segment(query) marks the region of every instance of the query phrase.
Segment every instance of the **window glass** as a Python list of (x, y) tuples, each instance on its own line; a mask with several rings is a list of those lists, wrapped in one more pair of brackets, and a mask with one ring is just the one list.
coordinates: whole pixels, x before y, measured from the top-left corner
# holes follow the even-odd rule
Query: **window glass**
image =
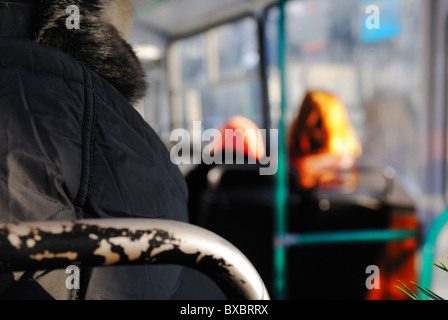
[(260, 66), (257, 24), (254, 18), (247, 17), (240, 20), (222, 25), (193, 36), (175, 41), (170, 48), (169, 52), (170, 84), (171, 100), (173, 119), (173, 128), (193, 129), (193, 121), (202, 121), (202, 129), (216, 128), (220, 130), (230, 117), (237, 115), (242, 115), (251, 119), (260, 127), (263, 123), (262, 114), (261, 90), (259, 70)]
[(245, 19), (241, 21), (233, 24), (229, 24), (217, 29), (217, 38), (219, 49), (219, 64), (220, 78), (224, 80), (234, 78), (243, 77), (256, 74), (258, 72), (259, 64), (258, 39), (257, 34), (257, 26), (253, 19)]
[(188, 85), (192, 85), (196, 84), (201, 85), (205, 84), (207, 81), (206, 49), (206, 45), (205, 36), (202, 34), (185, 39), (181, 42), (179, 53), (181, 61), (182, 79), (183, 84)]
[[(309, 90), (322, 90), (337, 95), (346, 106), (352, 123), (362, 143), (364, 159), (368, 160), (377, 166), (392, 166), (406, 181), (407, 186), (418, 188), (424, 171), (419, 169), (424, 160), (424, 143), (426, 128), (425, 85), (423, 76), (424, 72), (424, 0), (337, 0), (290, 1), (286, 4), (287, 56), (286, 66), (287, 98), (286, 123), (289, 125), (296, 116), (305, 93)], [(265, 25), (267, 41), (269, 101), (272, 122), (274, 126), (278, 123), (280, 112), (280, 100), (278, 60), (278, 26), (279, 12), (278, 7), (273, 7), (267, 12)], [(370, 4), (379, 9), (379, 19), (375, 20), (372, 12), (366, 10)]]
[(163, 140), (168, 141), (171, 130), (171, 118), (167, 94), (167, 88), (165, 67), (163, 63), (158, 64), (153, 64), (148, 67), (146, 71), (148, 82), (148, 91), (142, 103), (141, 110), (144, 118), (158, 134)]
[(168, 95), (168, 87), (166, 69), (166, 40), (158, 34), (149, 30), (140, 24), (135, 24), (130, 35), (129, 43), (131, 44), (134, 51), (141, 62), (146, 75), (147, 86), (147, 90), (143, 99), (134, 105), (136, 109), (164, 141), (170, 138), (171, 127), (171, 118)]
[(203, 114), (204, 128), (218, 128), (223, 125), (223, 120), (228, 119), (235, 115), (243, 115), (253, 120), (257, 123), (261, 123), (260, 113), (258, 108), (261, 106), (260, 87), (259, 81), (244, 81), (215, 87), (210, 90), (204, 90), (201, 97), (205, 107)]

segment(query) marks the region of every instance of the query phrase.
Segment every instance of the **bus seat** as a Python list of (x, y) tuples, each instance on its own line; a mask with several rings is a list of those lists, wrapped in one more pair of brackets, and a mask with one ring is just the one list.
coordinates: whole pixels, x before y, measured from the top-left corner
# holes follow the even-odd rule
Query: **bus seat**
[[(337, 244), (330, 243), (312, 246), (296, 246), (290, 248), (289, 255), (290, 280), (293, 285), (289, 289), (290, 296), (295, 299), (332, 299), (334, 290), (321, 290), (330, 283), (337, 289), (339, 299), (386, 299), (401, 298), (395, 293), (393, 277), (412, 280), (415, 275), (415, 267), (414, 263), (418, 238), (401, 242), (384, 243), (384, 242)], [(384, 230), (396, 228), (419, 228), (414, 203), (398, 182), (385, 171), (359, 167), (356, 185), (349, 189), (343, 187), (321, 188), (310, 190), (293, 189), (291, 198), (298, 197), (297, 201), (290, 201), (289, 214), (291, 232), (300, 234), (322, 232), (368, 230)], [(382, 290), (368, 290), (365, 283), (367, 277), (366, 268), (371, 265), (378, 265), (381, 271)]]
[(272, 275), (272, 228), (274, 192), (273, 181), (273, 176), (263, 176), (259, 174), (259, 165), (239, 164), (228, 164), (226, 165), (217, 165), (210, 169), (207, 176), (207, 185), (201, 197), (201, 203), (197, 223), (201, 226), (214, 232), (227, 239), (244, 253), (257, 269), (270, 291), (271, 287), (270, 279)]

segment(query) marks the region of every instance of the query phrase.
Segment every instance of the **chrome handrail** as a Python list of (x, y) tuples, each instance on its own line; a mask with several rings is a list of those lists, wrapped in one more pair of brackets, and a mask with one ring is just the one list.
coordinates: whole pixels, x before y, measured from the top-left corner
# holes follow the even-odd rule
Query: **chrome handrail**
[(200, 227), (177, 221), (158, 219), (92, 219), (68, 221), (23, 222), (19, 223), (0, 224), (0, 272), (65, 268), (69, 265), (74, 265), (88, 267), (118, 265), (153, 264), (176, 264), (193, 268), (210, 277), (221, 289), (228, 299), (267, 300), (269, 295), (263, 282), (258, 273), (248, 259), (233, 245), (218, 235)]

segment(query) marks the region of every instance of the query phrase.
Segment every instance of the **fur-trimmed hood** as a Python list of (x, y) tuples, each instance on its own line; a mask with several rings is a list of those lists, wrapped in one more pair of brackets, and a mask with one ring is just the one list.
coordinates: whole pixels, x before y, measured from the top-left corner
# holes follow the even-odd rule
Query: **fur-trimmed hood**
[[(36, 1), (24, 0), (0, 0), (0, 36), (24, 37), (44, 45), (58, 48), (69, 54), (100, 75), (119, 90), (130, 103), (134, 104), (145, 95), (146, 87), (145, 73), (141, 64), (131, 47), (114, 26), (105, 19), (105, 9), (112, 0), (40, 0)], [(66, 8), (72, 5), (79, 7), (80, 18), (79, 29), (68, 29), (66, 25), (67, 18), (71, 16), (72, 12), (67, 13)]]

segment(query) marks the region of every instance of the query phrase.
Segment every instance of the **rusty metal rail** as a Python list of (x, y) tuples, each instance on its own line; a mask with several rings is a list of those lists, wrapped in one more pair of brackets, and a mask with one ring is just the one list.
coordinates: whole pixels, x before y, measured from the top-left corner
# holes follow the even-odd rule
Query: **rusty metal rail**
[(176, 264), (193, 268), (209, 276), (221, 289), (228, 299), (267, 300), (269, 295), (261, 278), (249, 260), (236, 248), (226, 240), (207, 230), (190, 224), (170, 220), (152, 219), (90, 219), (88, 220), (66, 221), (26, 222), (18, 224), (0, 224), (0, 271), (15, 271), (65, 268), (69, 265), (90, 267), (99, 266), (145, 264)]

